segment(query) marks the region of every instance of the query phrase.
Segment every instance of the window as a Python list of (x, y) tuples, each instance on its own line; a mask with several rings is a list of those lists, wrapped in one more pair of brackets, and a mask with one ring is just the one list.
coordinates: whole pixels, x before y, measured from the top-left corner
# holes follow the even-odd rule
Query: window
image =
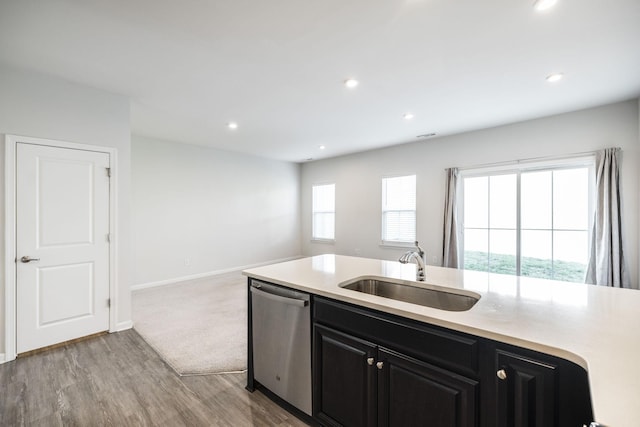
[(593, 159), (588, 158), (571, 165), (523, 168), (507, 171), (496, 171), (483, 173), (463, 172), (463, 261), (463, 268), (468, 269), (577, 282), (583, 282), (588, 260), (591, 201), (591, 186), (593, 170)]
[(385, 178), (382, 179), (382, 244), (408, 243), (413, 243), (416, 239), (416, 175)]
[(329, 184), (325, 185), (314, 185), (312, 188), (312, 239), (319, 240), (334, 240), (335, 236), (335, 184)]

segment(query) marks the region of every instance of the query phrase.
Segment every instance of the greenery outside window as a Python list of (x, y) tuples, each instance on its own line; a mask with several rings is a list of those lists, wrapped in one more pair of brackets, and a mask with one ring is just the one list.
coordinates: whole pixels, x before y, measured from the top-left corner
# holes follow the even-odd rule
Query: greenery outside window
[(467, 269), (577, 282), (583, 282), (588, 261), (590, 221), (592, 217), (594, 160), (590, 157), (563, 164), (533, 165), (516, 169), (480, 172), (469, 170), (462, 172), (462, 186), (463, 202), (460, 207), (463, 219), (462, 262), (463, 268)]

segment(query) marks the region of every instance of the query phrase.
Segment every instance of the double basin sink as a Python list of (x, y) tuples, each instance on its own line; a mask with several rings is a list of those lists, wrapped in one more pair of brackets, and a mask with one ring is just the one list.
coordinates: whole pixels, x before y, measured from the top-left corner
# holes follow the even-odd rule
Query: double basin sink
[(472, 295), (457, 293), (452, 290), (447, 290), (419, 282), (410, 282), (386, 278), (368, 277), (366, 278), (360, 278), (338, 285), (342, 288), (368, 294), (443, 310), (450, 311), (466, 311), (473, 307), (480, 298), (480, 296), (470, 292)]

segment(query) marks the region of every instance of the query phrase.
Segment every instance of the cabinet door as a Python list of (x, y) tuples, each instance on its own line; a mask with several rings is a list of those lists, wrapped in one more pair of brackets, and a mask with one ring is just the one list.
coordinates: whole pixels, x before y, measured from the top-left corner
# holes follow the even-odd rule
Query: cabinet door
[(406, 426), (453, 427), (471, 427), (477, 425), (477, 412), (476, 407), (478, 382), (451, 372), (380, 347), (377, 361), (382, 362), (379, 374), (378, 390), (379, 425), (398, 427)]
[(498, 425), (506, 427), (548, 427), (558, 425), (556, 413), (558, 406), (556, 402), (558, 396), (556, 392), (557, 370), (555, 365), (536, 360), (500, 350), (496, 350), (497, 397)]
[(374, 363), (376, 352), (376, 346), (371, 343), (319, 325), (314, 325), (314, 415), (326, 425), (355, 427), (376, 426), (376, 380), (377, 370)]

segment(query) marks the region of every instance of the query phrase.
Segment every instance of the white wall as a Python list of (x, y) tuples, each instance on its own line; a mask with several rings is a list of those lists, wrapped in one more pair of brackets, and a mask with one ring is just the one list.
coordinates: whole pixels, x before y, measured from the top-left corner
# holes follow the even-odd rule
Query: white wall
[[(623, 201), (623, 224), (626, 240), (624, 247), (625, 256), (633, 285), (638, 286), (639, 233), (638, 216), (640, 149), (638, 100), (620, 103), (478, 131), (461, 134), (309, 163), (302, 165), (301, 198), (303, 254), (334, 253), (396, 260), (405, 250), (380, 246), (380, 178), (385, 175), (417, 174), (417, 238), (427, 250), (429, 264), (440, 264), (442, 256), (442, 240), (445, 167), (465, 167), (503, 161), (576, 153), (616, 146), (622, 147), (621, 186)], [(336, 182), (336, 241), (332, 244), (311, 242), (311, 186), (315, 183)]]
[[(125, 97), (70, 83), (61, 79), (10, 67), (0, 64), (0, 137), (2, 141), (0, 152), (0, 220), (4, 225), (4, 134), (10, 134), (68, 141), (86, 144), (114, 147), (118, 150), (118, 224), (119, 228), (118, 245), (119, 257), (118, 294), (118, 323), (123, 328), (130, 324), (131, 315), (129, 283), (130, 231), (129, 211), (130, 163), (130, 139), (129, 100)], [(0, 353), (4, 352), (4, 265), (2, 265), (0, 291)], [(4, 226), (1, 226), (0, 233), (4, 242)], [(0, 250), (4, 253), (4, 244)]]
[(133, 284), (137, 287), (170, 280), (229, 270), (266, 262), (299, 256), (301, 252), (300, 241), (299, 187), (300, 167), (296, 164), (267, 160), (252, 156), (192, 145), (133, 136), (132, 149)]

